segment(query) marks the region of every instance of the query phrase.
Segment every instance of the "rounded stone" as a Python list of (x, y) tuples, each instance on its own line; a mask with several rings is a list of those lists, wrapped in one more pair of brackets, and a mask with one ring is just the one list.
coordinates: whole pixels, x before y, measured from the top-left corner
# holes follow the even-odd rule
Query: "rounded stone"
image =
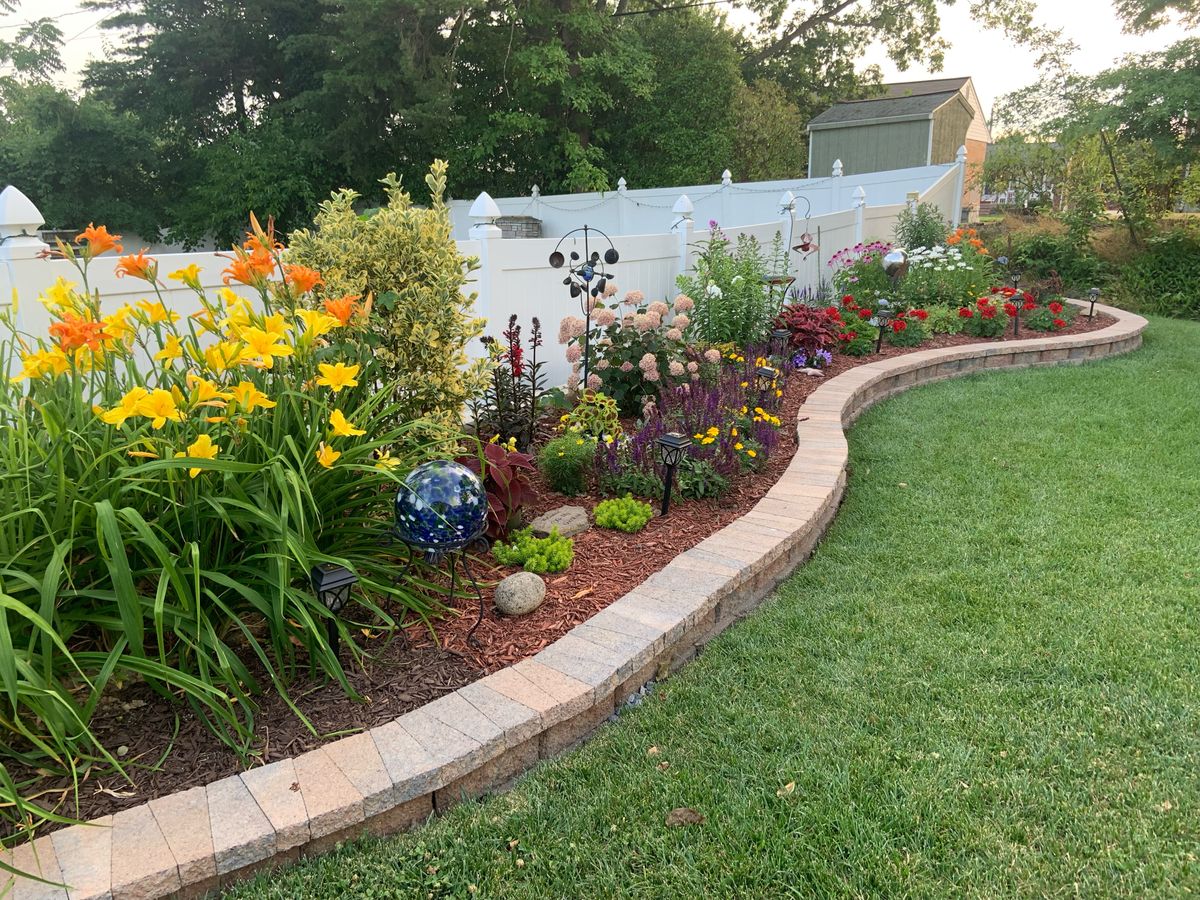
[(497, 610), (505, 615), (516, 616), (527, 614), (538, 608), (544, 600), (547, 586), (539, 575), (529, 572), (519, 572), (508, 576), (499, 583), (495, 591), (494, 600)]

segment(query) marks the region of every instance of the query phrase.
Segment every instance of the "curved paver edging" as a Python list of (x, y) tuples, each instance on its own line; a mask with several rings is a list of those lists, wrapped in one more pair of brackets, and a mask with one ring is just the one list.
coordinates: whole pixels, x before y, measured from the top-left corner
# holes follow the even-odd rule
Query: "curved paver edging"
[(990, 369), (1077, 362), (1123, 353), (1140, 346), (1145, 318), (1102, 305), (1118, 322), (1092, 333), (921, 351), (855, 368), (824, 383), (802, 404), (796, 455), (780, 479), (751, 511), (680, 555), (633, 590), (535, 655), (383, 725), (303, 754), (42, 837), (7, 854), (14, 866), (72, 886), (69, 893), (21, 879), (13, 897), (108, 898), (154, 898), (171, 895), (197, 896), (265, 867), (328, 849), (340, 840), (366, 832), (385, 834), (409, 828), (462, 800), (502, 786), (537, 762), (576, 744), (646, 682), (671, 674), (695, 655), (696, 649), (756, 607), (767, 594), (810, 555), (835, 514), (845, 489), (848, 449), (844, 428), (873, 403), (911, 386)]

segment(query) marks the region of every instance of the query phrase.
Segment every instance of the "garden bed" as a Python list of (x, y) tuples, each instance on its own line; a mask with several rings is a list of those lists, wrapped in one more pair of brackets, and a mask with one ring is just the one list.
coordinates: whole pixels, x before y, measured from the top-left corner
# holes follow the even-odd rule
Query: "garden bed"
[[(745, 513), (762, 498), (790, 464), (797, 444), (793, 423), (804, 400), (828, 378), (862, 365), (923, 350), (995, 342), (958, 335), (939, 335), (915, 348), (885, 347), (882, 354), (856, 358), (836, 355), (823, 378), (793, 375), (785, 386), (778, 413), (786, 424), (772, 455), (760, 469), (736, 478), (729, 492), (719, 501), (675, 502), (667, 519), (654, 518), (642, 532), (633, 535), (593, 528), (575, 538), (575, 561), (565, 574), (547, 576), (547, 597), (539, 609), (527, 616), (511, 619), (496, 615), (485, 588), (486, 615), (475, 634), (481, 646), (472, 648), (465, 639), (475, 619), (475, 601), (457, 601), (457, 613), (435, 622), (432, 629), (415, 622), (393, 638), (362, 636), (360, 643), (374, 655), (365, 669), (351, 671), (348, 677), (365, 702), (348, 701), (335, 683), (295, 683), (292, 698), (320, 733), (313, 735), (275, 693), (263, 696), (256, 719), (255, 763), (266, 763), (294, 756), (352, 731), (378, 726), (487, 674), (533, 655), (609, 605), (685, 551)], [(142, 687), (115, 694), (95, 723), (96, 734), (104, 746), (123, 748), (135, 786), (93, 769), (82, 777), (78, 806), (68, 798), (58, 812), (88, 820), (241, 771), (242, 763), (190, 711), (169, 706)], [(601, 499), (596, 496), (565, 498), (538, 485), (538, 497), (528, 508), (532, 515), (570, 502), (590, 509)], [(1084, 315), (1054, 335), (1072, 335), (1101, 329), (1116, 321), (1105, 314), (1090, 320)], [(68, 781), (46, 777), (36, 788), (46, 803), (71, 794)], [(488, 581), (495, 581), (513, 569), (475, 567)], [(1044, 336), (1023, 330), (1020, 340)]]

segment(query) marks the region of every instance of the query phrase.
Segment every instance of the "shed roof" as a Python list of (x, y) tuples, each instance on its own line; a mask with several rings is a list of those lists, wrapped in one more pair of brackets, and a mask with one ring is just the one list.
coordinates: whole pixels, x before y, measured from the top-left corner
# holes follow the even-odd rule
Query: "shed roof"
[(960, 77), (890, 83), (879, 86), (886, 89), (885, 97), (891, 98), (957, 91), (961, 91), (970, 79), (969, 77)]
[(809, 123), (810, 128), (860, 124), (885, 120), (929, 118), (936, 109), (960, 96), (957, 88), (935, 93), (840, 102), (812, 118)]

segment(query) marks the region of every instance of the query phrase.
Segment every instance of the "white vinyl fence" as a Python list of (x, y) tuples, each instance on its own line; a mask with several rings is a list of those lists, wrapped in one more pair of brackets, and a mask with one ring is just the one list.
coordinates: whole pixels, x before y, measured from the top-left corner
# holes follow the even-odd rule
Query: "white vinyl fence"
[[(891, 240), (896, 216), (907, 201), (936, 203), (947, 221), (954, 221), (962, 192), (965, 167), (965, 149), (957, 163), (859, 176), (712, 187), (627, 191), (615, 205), (586, 194), (553, 198), (555, 205), (574, 204), (565, 211), (556, 209), (552, 231), (562, 234), (584, 224), (607, 231), (620, 255), (612, 280), (624, 291), (639, 289), (650, 299), (670, 299), (676, 294), (675, 277), (692, 269), (698, 245), (710, 237), (709, 218), (718, 221), (726, 236), (753, 235), (768, 250), (777, 233), (793, 247), (807, 231), (818, 246), (812, 253), (788, 253), (787, 274), (796, 278), (795, 289), (814, 291), (830, 278), (829, 258), (841, 248), (876, 239)], [(570, 371), (563, 350), (556, 342), (559, 320), (580, 310), (562, 283), (564, 271), (547, 263), (560, 238), (502, 239), (493, 206), (490, 215), (476, 216), (468, 234), (459, 234), (460, 253), (478, 258), (481, 266), (473, 275), (477, 314), (489, 319), (488, 332), (496, 336), (514, 312), (527, 331), (531, 317), (539, 316), (547, 339), (543, 352), (550, 384), (562, 384)], [(16, 319), (20, 332), (44, 337), (51, 320), (37, 297), (58, 278), (79, 280), (68, 262), (44, 257), (48, 246), (37, 234), (44, 220), (34, 204), (12, 185), (0, 193), (0, 311), (19, 299)], [(165, 304), (185, 316), (198, 307), (191, 290), (164, 276), (194, 263), (200, 268), (200, 282), (209, 291), (224, 286), (221, 274), (229, 259), (210, 251), (158, 255)], [(151, 296), (144, 282), (113, 275), (114, 258), (103, 258), (90, 269), (91, 288), (99, 289), (106, 312)], [(528, 197), (495, 200), (501, 212), (528, 202)], [(456, 202), (453, 211), (457, 230), (470, 211)], [(582, 249), (581, 235), (564, 240), (561, 250)], [(702, 199), (698, 203), (685, 191), (692, 191)]]

